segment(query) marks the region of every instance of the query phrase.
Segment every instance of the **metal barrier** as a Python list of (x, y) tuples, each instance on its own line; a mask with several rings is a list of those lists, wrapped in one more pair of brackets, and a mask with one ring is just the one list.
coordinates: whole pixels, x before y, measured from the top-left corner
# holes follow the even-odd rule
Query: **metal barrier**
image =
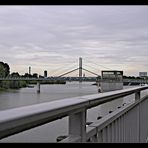
[[(142, 87), (137, 87), (98, 94), (70, 98), (49, 102), (28, 106), (21, 107), (2, 111), (0, 111), (0, 139), (4, 138), (9, 136), (44, 124), (61, 118), (69, 115), (69, 136), (60, 142), (146, 142), (147, 138), (148, 128), (146, 130), (147, 124), (148, 126), (147, 107), (148, 103), (147, 96), (140, 100), (140, 92), (143, 90), (148, 89), (148, 86), (140, 86)], [(135, 93), (135, 97), (136, 101), (129, 105), (123, 107), (117, 110), (95, 122), (86, 127), (86, 120), (87, 109), (98, 106), (98, 105), (123, 97), (129, 95)]]

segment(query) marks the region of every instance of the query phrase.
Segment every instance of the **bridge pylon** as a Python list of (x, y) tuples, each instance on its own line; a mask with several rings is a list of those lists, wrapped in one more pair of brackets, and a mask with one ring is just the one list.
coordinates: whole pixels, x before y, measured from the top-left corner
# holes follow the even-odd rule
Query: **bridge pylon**
[(83, 58), (79, 57), (79, 82), (82, 82), (82, 59)]

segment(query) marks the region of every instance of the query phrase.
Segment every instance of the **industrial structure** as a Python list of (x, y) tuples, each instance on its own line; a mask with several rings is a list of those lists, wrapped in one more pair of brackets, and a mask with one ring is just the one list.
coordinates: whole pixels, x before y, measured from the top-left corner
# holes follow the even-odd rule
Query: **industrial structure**
[(44, 78), (47, 78), (47, 70), (45, 70), (44, 73)]
[(29, 65), (29, 75), (31, 75), (31, 67)]

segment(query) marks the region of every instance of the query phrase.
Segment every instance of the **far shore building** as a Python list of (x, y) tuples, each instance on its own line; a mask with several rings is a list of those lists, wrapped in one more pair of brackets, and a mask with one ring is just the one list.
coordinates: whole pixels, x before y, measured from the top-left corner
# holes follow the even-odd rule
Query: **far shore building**
[(143, 78), (147, 78), (147, 72), (139, 72), (139, 77)]
[(47, 78), (47, 70), (45, 70), (44, 73), (44, 78)]

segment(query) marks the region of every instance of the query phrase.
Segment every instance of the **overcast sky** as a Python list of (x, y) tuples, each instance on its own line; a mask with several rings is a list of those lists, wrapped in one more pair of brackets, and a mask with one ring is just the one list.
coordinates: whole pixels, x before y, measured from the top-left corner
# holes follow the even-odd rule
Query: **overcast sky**
[(101, 70), (123, 70), (125, 75), (133, 75), (138, 76), (140, 71), (144, 71), (148, 72), (148, 6), (94, 6), (27, 6), (18, 6), (0, 6), (0, 61), (2, 61), (9, 64), (12, 72), (18, 71), (21, 75), (28, 71), (28, 67), (32, 66), (32, 73), (36, 72), (43, 75), (43, 71), (47, 70), (49, 75), (59, 74), (73, 69), (78, 67), (78, 61), (79, 57), (83, 57), (83, 67), (99, 74)]

